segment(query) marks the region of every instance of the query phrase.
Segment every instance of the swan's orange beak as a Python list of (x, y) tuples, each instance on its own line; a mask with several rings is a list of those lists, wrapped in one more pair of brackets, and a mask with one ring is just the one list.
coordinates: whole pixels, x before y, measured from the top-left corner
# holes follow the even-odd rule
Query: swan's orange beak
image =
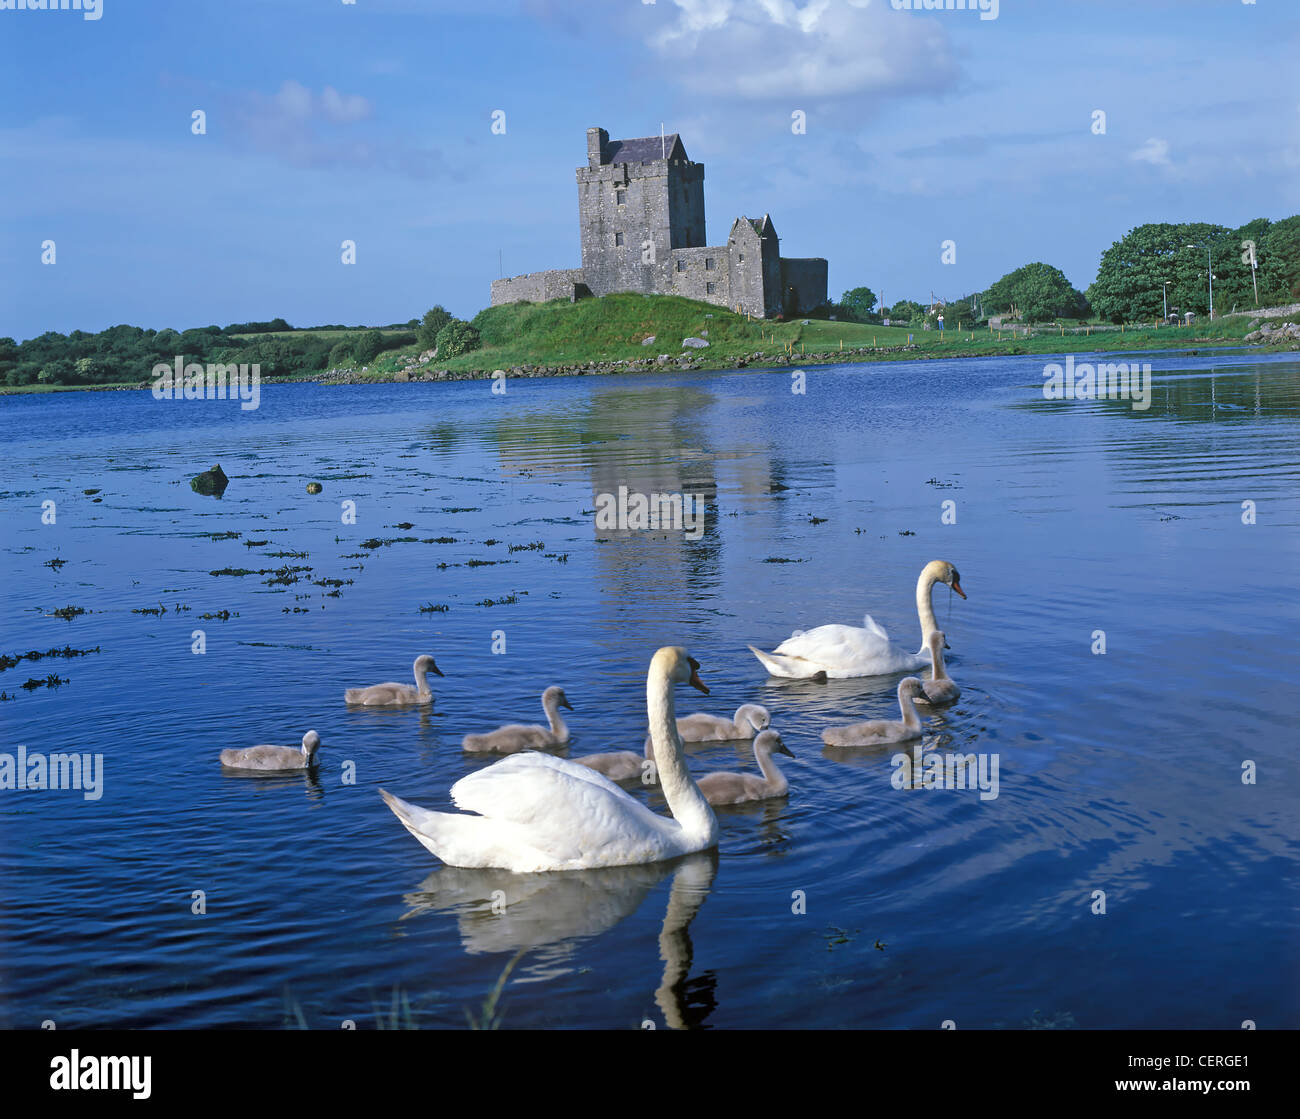
[(950, 584), (953, 591), (955, 591), (958, 595), (964, 599), (968, 598), (962, 589), (958, 580), (954, 579), (954, 581)]
[(709, 689), (700, 679), (698, 674), (699, 666), (698, 662), (693, 658), (687, 658), (691, 668), (691, 673), (688, 681), (690, 685), (696, 688), (704, 694), (709, 694)]

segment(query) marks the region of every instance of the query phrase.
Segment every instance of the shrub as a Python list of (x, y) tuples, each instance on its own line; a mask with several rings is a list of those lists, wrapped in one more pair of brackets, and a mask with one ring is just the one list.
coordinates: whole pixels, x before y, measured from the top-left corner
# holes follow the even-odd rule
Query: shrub
[(453, 319), (438, 332), (435, 342), (439, 359), (446, 359), (477, 350), (481, 344), (481, 339), (478, 331), (468, 323), (461, 320)]

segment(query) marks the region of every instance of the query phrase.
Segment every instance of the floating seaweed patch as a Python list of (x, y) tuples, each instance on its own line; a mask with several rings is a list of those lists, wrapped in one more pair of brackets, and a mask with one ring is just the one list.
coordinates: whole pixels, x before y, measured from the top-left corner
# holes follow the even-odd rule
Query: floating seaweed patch
[(471, 512), (481, 511), (481, 507), (444, 507), (441, 511), (448, 514), (466, 513)]
[(161, 616), (167, 612), (166, 607), (159, 603), (157, 607), (131, 609), (131, 613), (136, 614)]
[(418, 608), (420, 613), (447, 613), (450, 607), (446, 604), (440, 604), (428, 603)]
[[(501, 541), (494, 538), (483, 541), (484, 546), (493, 546), (497, 545), (501, 543)], [(514, 550), (513, 548), (510, 550)]]
[(300, 578), (299, 573), (312, 570), (309, 566), (297, 566), (287, 565), (271, 572), (272, 578), (262, 580), (265, 585), (290, 585), (298, 582)]
[(235, 539), (239, 537), (241, 533), (237, 531), (224, 531), (204, 534), (210, 539), (216, 541)]
[(762, 559), (762, 563), (777, 564), (803, 563), (808, 561), (804, 559), (799, 559), (777, 556), (770, 556)]
[(44, 563), (43, 565), (51, 568), (57, 571), (68, 562), (66, 560), (59, 558), (55, 558)]
[(75, 617), (88, 613), (87, 609), (77, 606), (70, 605), (57, 609), (52, 612), (52, 616), (70, 620)]
[(102, 492), (100, 488), (90, 488), (82, 490), (83, 494), (87, 496), (92, 496), (98, 494)]
[(554, 560), (559, 563), (567, 563), (569, 558), (569, 553), (544, 553), (544, 558), (549, 558)]
[(266, 546), (270, 541), (263, 539), (265, 540), (246, 540), (243, 542), (245, 547), (249, 548)]
[(512, 562), (507, 560), (484, 560), (472, 558), (467, 560), (465, 566), (472, 568), (505, 564)]
[(31, 691), (41, 687), (56, 688), (71, 681), (67, 678), (61, 678), (56, 674), (51, 674), (43, 679), (30, 678), (21, 685), (25, 690)]
[(353, 584), (354, 580), (350, 579), (326, 578), (312, 580), (313, 585), (332, 587), (336, 588), (341, 586)]
[(305, 551), (286, 551), (267, 553), (268, 558), (309, 558), (309, 552)]
[(0, 655), (0, 672), (16, 665), (23, 659), (35, 661), (50, 657), (74, 658), (100, 652), (100, 646), (84, 649), (76, 649), (70, 646), (66, 646), (61, 649), (50, 649), (45, 651), (31, 650), (27, 652), (13, 655)]
[(543, 552), (545, 548), (544, 542), (540, 541), (536, 541), (528, 544), (512, 545), (508, 545), (508, 552), (512, 554), (525, 551), (534, 551)]
[(220, 620), (224, 621), (228, 620), (232, 617), (239, 617), (238, 611), (233, 613), (227, 609), (216, 612), (204, 613), (199, 616), (201, 620)]
[(424, 543), (443, 544), (452, 544), (457, 542), (456, 538), (445, 536), (440, 537), (422, 539), (418, 542)]
[(415, 526), (410, 522), (402, 522), (391, 526), (403, 531), (412, 529)]
[(475, 605), (487, 607), (506, 604), (513, 604), (517, 603), (519, 594), (527, 594), (528, 591), (513, 593), (498, 599), (487, 598), (475, 604)]
[(227, 568), (212, 570), (208, 573), (213, 576), (231, 576), (240, 577), (255, 574), (262, 574), (267, 573), (270, 569), (262, 570), (257, 570), (241, 568)]

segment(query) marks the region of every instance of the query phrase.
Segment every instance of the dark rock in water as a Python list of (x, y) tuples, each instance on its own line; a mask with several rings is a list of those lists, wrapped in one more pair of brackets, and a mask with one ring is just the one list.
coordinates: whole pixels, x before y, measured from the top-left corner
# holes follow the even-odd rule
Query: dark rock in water
[(199, 474), (192, 478), (190, 483), (193, 491), (201, 495), (221, 497), (230, 482), (220, 465), (216, 464), (209, 470)]
[(306, 487), (307, 494), (318, 494), (322, 492), (322, 485), (317, 482), (309, 482)]

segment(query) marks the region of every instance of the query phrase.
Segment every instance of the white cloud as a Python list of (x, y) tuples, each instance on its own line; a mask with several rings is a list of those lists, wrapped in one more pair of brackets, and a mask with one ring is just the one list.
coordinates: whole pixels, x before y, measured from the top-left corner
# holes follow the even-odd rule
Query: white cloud
[(1142, 147), (1130, 154), (1131, 161), (1145, 162), (1155, 166), (1171, 166), (1169, 155), (1169, 141), (1152, 137), (1148, 139)]
[(649, 43), (680, 83), (697, 92), (749, 100), (931, 92), (953, 86), (959, 70), (941, 21), (911, 18), (868, 0), (811, 0), (801, 6), (792, 0), (673, 0), (678, 10), (674, 23), (650, 36)]

